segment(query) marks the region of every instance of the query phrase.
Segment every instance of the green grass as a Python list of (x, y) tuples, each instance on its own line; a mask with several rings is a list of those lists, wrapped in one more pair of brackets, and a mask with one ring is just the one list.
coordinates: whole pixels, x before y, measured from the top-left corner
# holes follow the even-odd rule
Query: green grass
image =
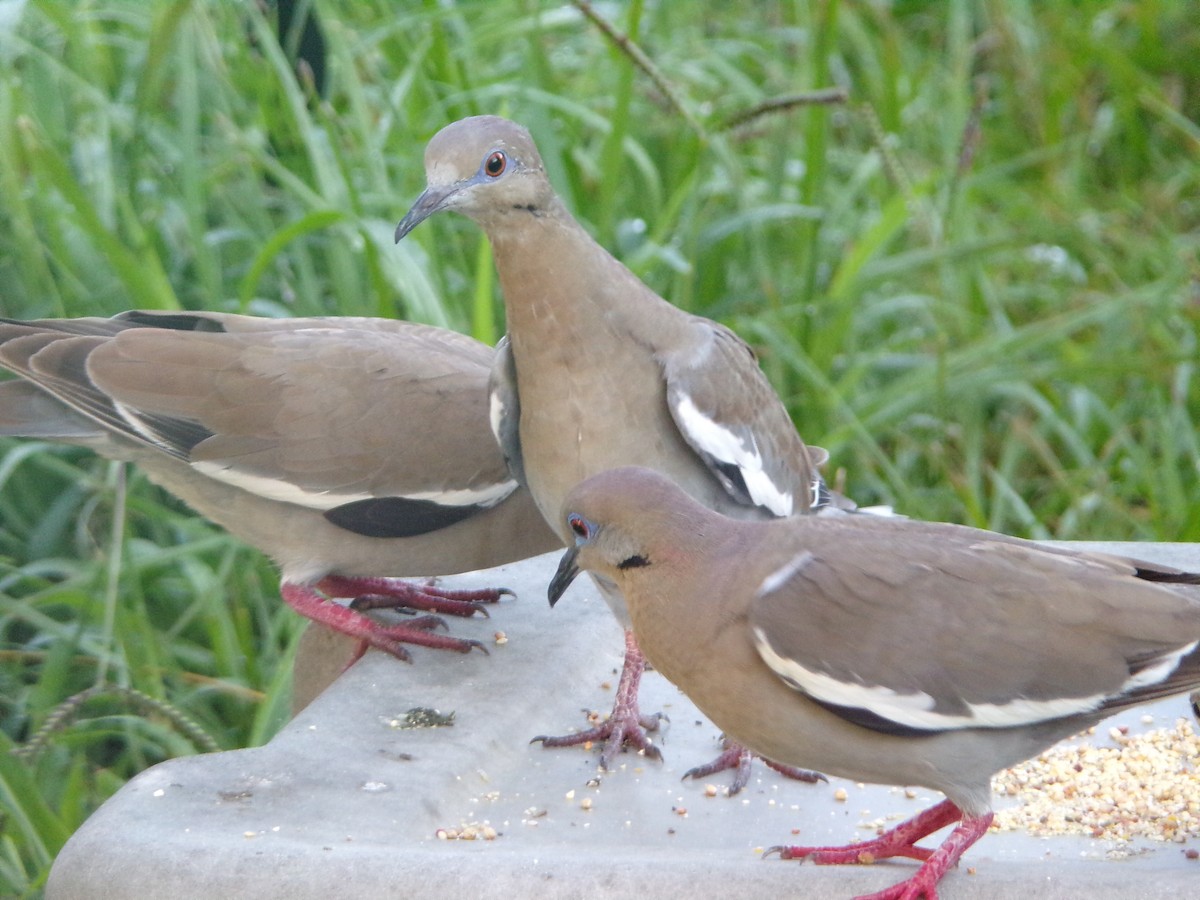
[[(804, 436), (832, 451), (828, 475), (862, 503), (893, 502), (902, 512), (1038, 537), (1200, 541), (1196, 368), (1200, 286), (1200, 35), (1189, 0), (1016, 3), (994, 1), (765, 3), (753, 17), (734, 7), (634, 2), (596, 7), (643, 51), (640, 63), (574, 7), (520, 0), (316, 2), (326, 39), (327, 95), (315, 97), (252, 2), (41, 2), (0, 4), (0, 312), (19, 317), (109, 314), (131, 307), (184, 307), (295, 315), (330, 314), (404, 316), (495, 338), (504, 324), (485, 242), (470, 223), (442, 216), (393, 247), (391, 229), (423, 186), (422, 146), (441, 125), (467, 114), (498, 111), (528, 124), (567, 203), (604, 244), (676, 305), (726, 321), (754, 343)], [(272, 568), (144, 481), (81, 451), (8, 441), (0, 446), (0, 895), (36, 895), (62, 842), (104, 798), (147, 764), (204, 746), (240, 747), (266, 740), (283, 719), (297, 619), (278, 602)], [(845, 87), (844, 104), (794, 105), (792, 94)], [(98, 685), (106, 689), (57, 722), (67, 698)], [(35, 755), (7, 754), (49, 723)]]

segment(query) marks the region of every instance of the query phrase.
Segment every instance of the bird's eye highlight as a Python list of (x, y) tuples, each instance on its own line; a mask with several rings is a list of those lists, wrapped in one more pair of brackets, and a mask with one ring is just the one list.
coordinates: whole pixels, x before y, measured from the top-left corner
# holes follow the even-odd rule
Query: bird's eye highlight
[(568, 515), (568, 525), (572, 532), (578, 539), (588, 539), (590, 532), (587, 522), (581, 516), (574, 514)]
[(492, 152), (485, 161), (484, 166), (484, 172), (490, 177), (495, 178), (500, 176), (505, 170), (507, 166), (507, 156), (501, 151), (497, 150)]

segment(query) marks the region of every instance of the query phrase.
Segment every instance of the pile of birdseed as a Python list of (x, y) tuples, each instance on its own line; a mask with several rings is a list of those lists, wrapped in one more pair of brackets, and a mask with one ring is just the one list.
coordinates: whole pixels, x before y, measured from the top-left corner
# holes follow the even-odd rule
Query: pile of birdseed
[(1040, 756), (998, 774), (992, 781), (996, 795), (1020, 799), (1021, 805), (999, 811), (993, 825), (1001, 830), (1024, 830), (1036, 836), (1080, 834), (1103, 840), (1120, 841), (1143, 838), (1180, 843), (1200, 836), (1200, 741), (1191, 722), (1181, 718), (1174, 726), (1131, 735), (1126, 727), (1113, 728), (1107, 733), (1114, 746), (1096, 746), (1086, 739), (1079, 744), (1057, 745)]

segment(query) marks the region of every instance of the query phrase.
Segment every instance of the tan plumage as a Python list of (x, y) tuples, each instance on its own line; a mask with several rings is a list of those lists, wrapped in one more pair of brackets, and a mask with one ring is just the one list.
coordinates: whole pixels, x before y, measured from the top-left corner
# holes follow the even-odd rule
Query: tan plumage
[[(0, 433), (79, 443), (109, 457), (133, 462), (199, 512), (273, 558), (281, 569), (286, 599), (308, 614), (404, 658), (403, 641), (466, 650), (474, 644), (428, 633), (428, 627), (373, 628), (363, 616), (322, 603), (311, 587), (318, 584), (340, 596), (389, 591), (387, 582), (353, 583), (358, 577), (440, 575), (493, 566), (560, 546), (527, 493), (511, 479), (488, 427), (486, 385), (493, 351), (474, 340), (442, 329), (389, 320), (344, 318), (280, 320), (212, 313), (130, 313), (118, 318), (0, 322), (0, 363), (25, 379), (0, 383)], [(438, 602), (435, 591), (423, 602), (408, 585), (390, 586), (426, 608), (463, 615), (472, 608)]]
[(931, 892), (939, 877), (985, 831), (991, 819), (990, 776), (1122, 708), (1200, 687), (1200, 575), (1121, 558), (1054, 549), (999, 534), (941, 523), (836, 515), (748, 523), (725, 518), (697, 504), (654, 472), (626, 467), (602, 474), (577, 487), (565, 500), (562, 516), (577, 536), (551, 588), (553, 601), (580, 568), (597, 573), (617, 583), (629, 605), (635, 632), (649, 660), (731, 736), (770, 758), (863, 781), (923, 785), (943, 792), (949, 799), (864, 848), (784, 848), (784, 855), (847, 863), (860, 856), (913, 855), (915, 840), (961, 818), (957, 831), (909, 884), (914, 893)]
[[(498, 381), (507, 383), (509, 401), (498, 403), (510, 416), (519, 413), (519, 428), (500, 428), (519, 448), (527, 483), (542, 512), (554, 523), (565, 494), (583, 479), (614, 466), (637, 464), (661, 470), (701, 502), (728, 515), (757, 518), (808, 512), (822, 488), (816, 464), (761, 370), (749, 346), (719, 323), (683, 312), (659, 297), (590, 237), (556, 197), (530, 135), (523, 127), (493, 115), (453, 122), (433, 137), (424, 155), (429, 186), (397, 228), (397, 240), (434, 212), (454, 209), (482, 226), (491, 244), (505, 300), (511, 362), (498, 370)], [(658, 751), (641, 733), (635, 691), (643, 662), (629, 636), (620, 696), (634, 698), (631, 705), (619, 704), (605, 726), (554, 744), (606, 739), (601, 761), (607, 767), (625, 739), (656, 756)], [(620, 593), (603, 580), (598, 587), (624, 627), (629, 625)]]

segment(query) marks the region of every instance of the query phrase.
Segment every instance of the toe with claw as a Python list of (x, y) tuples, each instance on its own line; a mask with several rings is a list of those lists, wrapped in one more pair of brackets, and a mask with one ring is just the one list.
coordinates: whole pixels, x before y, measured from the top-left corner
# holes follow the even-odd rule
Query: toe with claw
[[(782, 859), (810, 860), (819, 865), (848, 864), (870, 864), (882, 859), (906, 857), (921, 861), (922, 865), (912, 877), (874, 894), (856, 898), (862, 900), (937, 900), (937, 885), (944, 874), (957, 863), (964, 852), (985, 834), (993, 819), (993, 814), (966, 815), (948, 799), (943, 801), (871, 840), (843, 846), (817, 847), (779, 846), (765, 851), (764, 857), (777, 853)], [(953, 823), (958, 823), (946, 839), (935, 849), (916, 846), (917, 841)]]
[(606, 770), (611, 769), (617, 754), (627, 745), (653, 759), (661, 759), (661, 752), (647, 734), (658, 730), (665, 717), (661, 714), (646, 716), (640, 713), (637, 697), (640, 680), (646, 664), (631, 631), (625, 631), (625, 657), (612, 712), (604, 722), (583, 732), (560, 736), (536, 736), (530, 743), (539, 742), (546, 748), (553, 748), (603, 743), (599, 766)]
[[(728, 796), (734, 796), (747, 786), (750, 777), (752, 764), (756, 755), (742, 746), (722, 736), (722, 753), (710, 762), (690, 769), (684, 774), (683, 778), (699, 779), (727, 770), (734, 770), (734, 776), (728, 791)], [(788, 778), (808, 783), (828, 780), (823, 774), (809, 770), (776, 763), (764, 757), (758, 757), (769, 767)]]

